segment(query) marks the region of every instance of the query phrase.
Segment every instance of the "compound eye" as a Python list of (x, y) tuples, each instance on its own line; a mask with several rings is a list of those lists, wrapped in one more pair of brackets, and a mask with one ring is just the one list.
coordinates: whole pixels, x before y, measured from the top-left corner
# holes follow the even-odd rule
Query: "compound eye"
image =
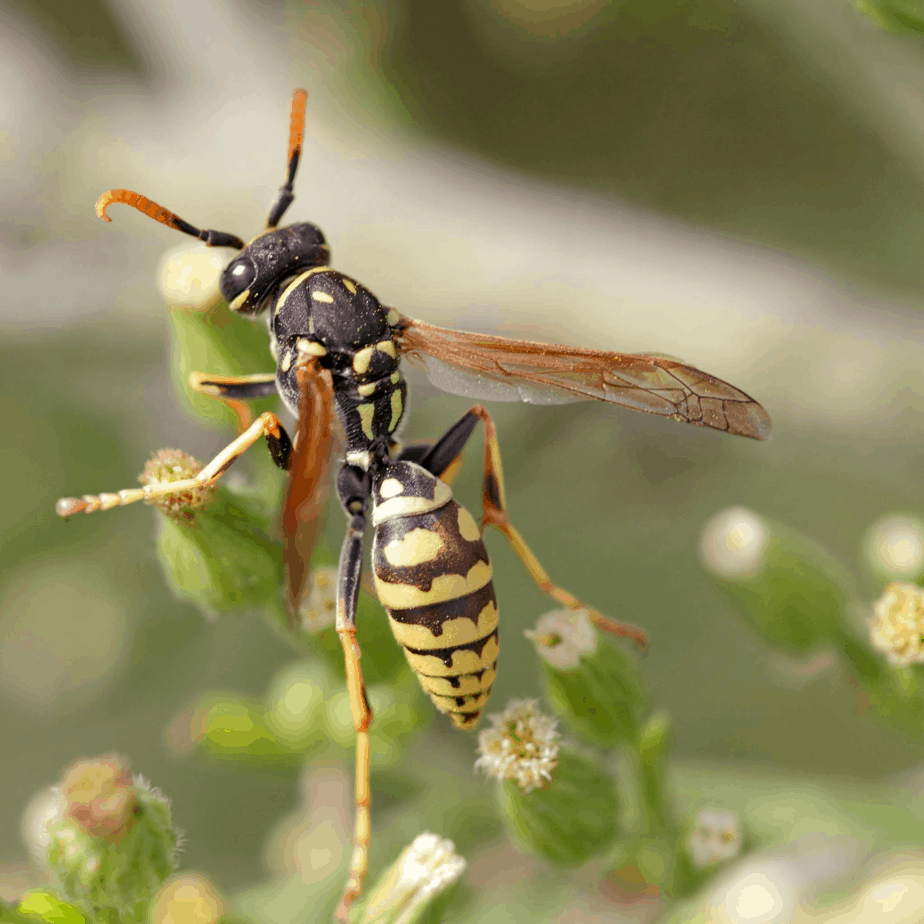
[(225, 270), (222, 276), (220, 287), (222, 294), (229, 303), (230, 308), (236, 312), (246, 309), (248, 300), (251, 294), (251, 288), (256, 276), (256, 271), (252, 261), (248, 256), (242, 255), (233, 260)]

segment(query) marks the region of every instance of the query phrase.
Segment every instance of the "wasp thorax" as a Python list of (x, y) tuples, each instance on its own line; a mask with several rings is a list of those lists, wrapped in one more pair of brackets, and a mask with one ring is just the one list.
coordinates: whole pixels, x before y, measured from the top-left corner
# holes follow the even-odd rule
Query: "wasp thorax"
[(331, 254), (320, 229), (310, 223), (301, 223), (265, 232), (255, 239), (228, 265), (221, 278), (220, 290), (234, 312), (251, 315), (258, 313), (267, 307), (279, 284), (298, 272), (326, 264)]

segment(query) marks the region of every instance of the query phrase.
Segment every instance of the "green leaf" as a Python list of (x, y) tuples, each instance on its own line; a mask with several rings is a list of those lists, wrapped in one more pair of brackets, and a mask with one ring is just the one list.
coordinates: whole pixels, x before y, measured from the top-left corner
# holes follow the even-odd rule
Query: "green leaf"
[(85, 924), (87, 919), (79, 909), (67, 903), (49, 891), (40, 889), (27, 892), (20, 900), (18, 907), (19, 916), (4, 908), (0, 910), (0, 921), (21, 924), (24, 914), (29, 921), (38, 918), (50, 924)]

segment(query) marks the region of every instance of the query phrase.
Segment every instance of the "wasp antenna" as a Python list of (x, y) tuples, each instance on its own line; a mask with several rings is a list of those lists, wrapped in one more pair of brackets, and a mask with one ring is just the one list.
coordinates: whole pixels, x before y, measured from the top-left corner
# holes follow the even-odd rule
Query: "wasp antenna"
[(209, 246), (232, 247), (239, 250), (245, 247), (244, 242), (235, 235), (211, 230), (199, 230), (172, 212), (149, 199), (130, 190), (122, 189), (111, 189), (102, 194), (96, 202), (95, 210), (98, 217), (107, 222), (111, 221), (105, 210), (111, 205), (119, 203), (129, 205), (151, 218), (174, 229), (202, 240)]
[(306, 90), (299, 88), (294, 91), (292, 99), (290, 115), (290, 128), (287, 161), (287, 181), (278, 191), (273, 201), (267, 221), (267, 228), (275, 228), (294, 199), (293, 184), (301, 152), (304, 130), (306, 100), (308, 95)]

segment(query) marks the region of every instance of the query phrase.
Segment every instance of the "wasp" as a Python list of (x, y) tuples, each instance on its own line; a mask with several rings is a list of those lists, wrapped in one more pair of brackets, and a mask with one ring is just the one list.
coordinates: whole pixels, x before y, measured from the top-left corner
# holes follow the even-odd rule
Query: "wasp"
[[(197, 228), (144, 196), (125, 189), (110, 189), (96, 202), (97, 215), (108, 222), (107, 207), (122, 203), (211, 246), (238, 250), (220, 277), (220, 291), (235, 314), (267, 317), (275, 371), (237, 376), (190, 375), (190, 386), (196, 391), (233, 402), (278, 394), (297, 421), (294, 441), (274, 413), (263, 413), (192, 479), (58, 501), (57, 512), (64, 517), (172, 495), (216, 482), (249, 447), (264, 437), (275, 462), (290, 474), (282, 515), (290, 608), (294, 612), (306, 578), (327, 481), (335, 412), (346, 442), (334, 485), (348, 522), (339, 562), (335, 625), (344, 651), (348, 689), (357, 741), (353, 851), (338, 917), (346, 921), (351, 903), (361, 894), (368, 863), (371, 824), (369, 728), (372, 718), (363, 683), (355, 615), (362, 574), (362, 543), (370, 519), (374, 531), (372, 553), (374, 583), (397, 640), (425, 690), (456, 727), (469, 730), (477, 724), (497, 673), (498, 615), (491, 565), (481, 536), (492, 525), (505, 535), (541, 590), (568, 608), (587, 608), (598, 627), (645, 644), (642, 630), (612, 621), (555, 584), (508, 518), (497, 430), (487, 410), (476, 404), (432, 444), (401, 446), (396, 437), (407, 408), (407, 385), (400, 366), (403, 358), (421, 366), (440, 389), (480, 400), (518, 400), (546, 405), (592, 399), (756, 439), (768, 437), (772, 421), (762, 406), (737, 388), (681, 362), (655, 355), (618, 353), (510, 339), (432, 326), (385, 306), (366, 287), (330, 266), (330, 250), (321, 229), (309, 222), (278, 226), (294, 198), (293, 185), (301, 154), (307, 93), (299, 88), (292, 97), (286, 180), (273, 199), (264, 231), (248, 243), (233, 234)], [(447, 481), (479, 421), (484, 432), (481, 524), (455, 500)]]

